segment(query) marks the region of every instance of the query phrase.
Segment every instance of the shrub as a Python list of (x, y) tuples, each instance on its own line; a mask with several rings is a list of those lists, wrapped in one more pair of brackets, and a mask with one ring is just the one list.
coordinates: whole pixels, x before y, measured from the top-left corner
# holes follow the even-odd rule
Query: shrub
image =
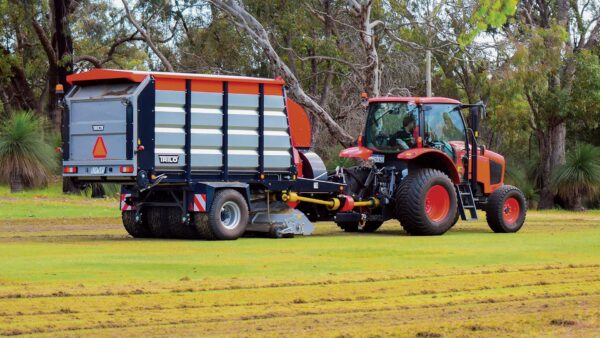
[(572, 209), (577, 210), (583, 210), (583, 200), (597, 196), (600, 191), (600, 148), (594, 146), (589, 144), (578, 144), (574, 149), (567, 154), (566, 163), (555, 169), (552, 178), (553, 187), (560, 197), (568, 201)]
[(53, 147), (49, 144), (45, 138), (44, 121), (31, 112), (26, 111), (24, 112), (16, 112), (3, 122), (0, 126), (0, 177), (5, 181), (10, 182), (11, 192), (16, 192), (21, 191), (25, 188), (36, 187), (46, 185), (49, 177), (53, 168), (56, 164), (56, 156)]

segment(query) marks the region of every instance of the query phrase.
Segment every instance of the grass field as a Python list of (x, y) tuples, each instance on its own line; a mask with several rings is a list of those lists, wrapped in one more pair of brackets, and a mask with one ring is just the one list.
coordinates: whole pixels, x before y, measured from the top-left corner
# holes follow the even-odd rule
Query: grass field
[(145, 336), (150, 335), (294, 336), (301, 335), (330, 336), (409, 336), (416, 337), (463, 336), (598, 336), (600, 329), (600, 213), (531, 212), (523, 230), (517, 234), (492, 234), (484, 222), (460, 223), (451, 232), (439, 237), (410, 237), (404, 233), (396, 222), (388, 222), (376, 234), (343, 234), (332, 223), (318, 223), (315, 236), (290, 239), (245, 238), (231, 242), (160, 240), (135, 240), (127, 236), (119, 224), (116, 199), (92, 200), (80, 197), (64, 197), (57, 192), (35, 192), (14, 196), (0, 190), (0, 335), (74, 336), (81, 335)]

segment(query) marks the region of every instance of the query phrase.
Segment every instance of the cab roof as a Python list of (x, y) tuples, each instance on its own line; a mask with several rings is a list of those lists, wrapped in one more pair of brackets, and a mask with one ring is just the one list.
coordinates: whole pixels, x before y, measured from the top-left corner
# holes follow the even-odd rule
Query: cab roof
[(370, 98), (368, 102), (400, 102), (420, 104), (461, 104), (460, 101), (448, 98), (442, 97), (393, 97), (380, 97)]

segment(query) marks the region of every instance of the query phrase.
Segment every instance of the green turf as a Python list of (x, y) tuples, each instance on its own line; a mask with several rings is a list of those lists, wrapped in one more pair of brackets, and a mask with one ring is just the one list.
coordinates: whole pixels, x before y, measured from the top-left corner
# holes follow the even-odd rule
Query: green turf
[[(478, 222), (460, 222), (446, 235), (433, 237), (412, 237), (407, 235), (396, 221), (386, 222), (380, 231), (372, 234), (345, 234), (332, 223), (317, 223), (314, 236), (287, 239), (243, 238), (236, 241), (212, 242), (129, 238), (118, 223), (117, 199), (95, 200), (78, 196), (64, 197), (56, 191), (11, 195), (0, 189), (1, 209), (4, 220), (0, 225), (0, 334), (85, 335), (176, 335), (275, 336), (488, 336), (594, 336), (600, 329), (600, 215), (598, 211), (579, 213), (555, 211), (529, 213), (525, 227), (517, 234), (493, 234), (487, 226), (483, 212)], [(24, 207), (32, 201), (38, 203), (29, 222), (23, 223)], [(102, 221), (81, 217), (82, 213), (91, 217), (110, 216)]]
[(8, 186), (0, 186), (0, 222), (8, 220), (25, 219), (50, 219), (108, 217), (117, 217), (120, 215), (118, 201), (117, 197), (98, 199), (94, 199), (81, 195), (63, 195), (61, 185), (54, 184), (45, 189), (28, 190), (20, 193), (10, 193)]

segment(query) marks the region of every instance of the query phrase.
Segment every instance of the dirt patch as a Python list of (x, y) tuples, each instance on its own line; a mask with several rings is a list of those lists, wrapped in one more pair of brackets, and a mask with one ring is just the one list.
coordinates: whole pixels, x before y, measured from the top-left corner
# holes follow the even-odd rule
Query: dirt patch
[(576, 322), (572, 320), (562, 319), (553, 319), (550, 321), (550, 325), (557, 326), (574, 326), (577, 324)]
[[(8, 220), (0, 220), (0, 232), (9, 231), (19, 231), (18, 229), (14, 230), (5, 230), (11, 227), (30, 226), (54, 226), (73, 225), (80, 226), (83, 224), (121, 224), (121, 221), (119, 217), (74, 217), (72, 218), (28, 218)], [(39, 227), (34, 231), (40, 231)]]

